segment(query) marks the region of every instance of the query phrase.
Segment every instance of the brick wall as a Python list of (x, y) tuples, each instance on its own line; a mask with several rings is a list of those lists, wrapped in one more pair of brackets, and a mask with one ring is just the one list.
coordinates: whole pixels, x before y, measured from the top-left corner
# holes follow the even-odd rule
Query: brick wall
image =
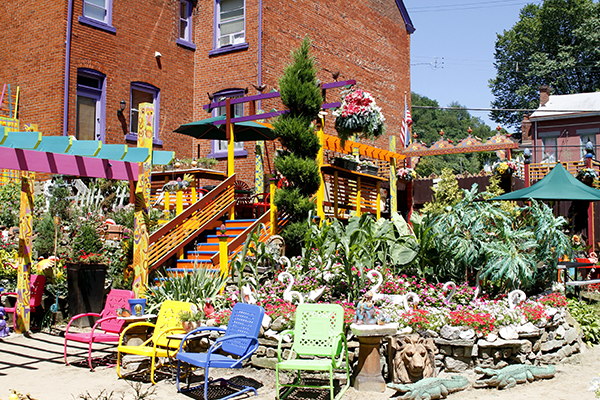
[[(366, 2), (347, 2), (340, 0), (321, 2), (288, 2), (280, 0), (263, 0), (262, 82), (268, 85), (267, 91), (278, 86), (277, 82), (287, 64), (291, 61), (290, 52), (299, 46), (306, 34), (313, 40), (312, 52), (319, 70), (317, 76), (324, 83), (333, 81), (331, 72), (340, 71), (339, 80), (355, 79), (361, 88), (370, 92), (374, 95), (386, 118), (387, 134), (376, 141), (375, 146), (388, 149), (389, 135), (399, 133), (404, 106), (404, 93), (410, 94), (410, 38), (395, 0), (373, 0)], [(249, 94), (257, 94), (251, 84), (258, 84), (258, 1), (247, 1), (246, 20), (246, 40), (249, 49), (210, 57), (209, 52), (213, 47), (213, 6), (199, 8), (196, 20), (196, 44), (194, 85), (196, 93), (194, 108), (194, 119), (201, 119), (210, 116), (201, 107), (209, 102), (206, 93), (213, 93), (224, 89), (249, 87)], [(254, 145), (246, 143), (248, 157), (236, 159), (236, 171), (238, 178), (252, 184), (254, 177)], [(200, 155), (207, 155), (211, 150), (211, 143), (207, 140), (199, 140), (194, 147), (196, 155), (200, 146)], [(263, 110), (284, 109), (279, 101), (267, 101), (262, 104)], [(336, 135), (331, 115), (326, 121), (326, 134)], [(327, 102), (339, 101), (339, 90), (327, 92)], [(273, 147), (271, 143), (268, 163), (265, 170), (273, 165)], [(217, 169), (226, 170), (226, 161), (222, 159)]]
[[(179, 158), (192, 157), (192, 138), (172, 133), (179, 125), (192, 121), (194, 51), (177, 45), (179, 17), (179, 0), (144, 0), (114, 1), (112, 25), (116, 30), (116, 34), (82, 24), (77, 20), (82, 14), (82, 0), (75, 0), (73, 12), (69, 93), (69, 112), (68, 133), (75, 134), (77, 68), (90, 68), (105, 74), (107, 81), (105, 124), (105, 143), (125, 143), (125, 133), (129, 130), (130, 83), (136, 81), (152, 84), (160, 89), (160, 108), (159, 137), (163, 142), (162, 150), (174, 150)], [(42, 7), (29, 0), (10, 0), (3, 5), (11, 13), (0, 13), (0, 19), (4, 32), (0, 41), (3, 50), (0, 56), (0, 82), (21, 85), (21, 106), (19, 115), (23, 123), (38, 123), (40, 130), (46, 135), (62, 135), (65, 46), (67, 23), (67, 2), (49, 2)], [(124, 125), (119, 119), (116, 112), (122, 99), (126, 101)], [(161, 52), (160, 64), (154, 56), (155, 51)]]

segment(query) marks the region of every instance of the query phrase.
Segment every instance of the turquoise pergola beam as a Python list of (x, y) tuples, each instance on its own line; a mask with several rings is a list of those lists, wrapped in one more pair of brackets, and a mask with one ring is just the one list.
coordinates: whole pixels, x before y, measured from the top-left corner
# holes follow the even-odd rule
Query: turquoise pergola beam
[(144, 162), (150, 157), (151, 153), (150, 154), (151, 149), (147, 148), (139, 147), (129, 148), (127, 153), (121, 161), (134, 162)]
[(42, 134), (39, 132), (20, 132), (8, 131), (3, 127), (4, 131), (0, 143), (0, 145), (10, 148), (29, 149), (36, 149), (41, 142), (42, 138)]
[(103, 144), (100, 150), (96, 156), (98, 158), (114, 160), (123, 160), (128, 151), (128, 146), (124, 144)]
[(70, 148), (72, 144), (72, 138), (68, 136), (46, 136), (42, 138), (40, 145), (35, 149), (41, 151), (55, 153), (66, 153)]
[(153, 151), (152, 162), (155, 165), (167, 165), (171, 163), (174, 159), (176, 154), (172, 151)]
[(70, 149), (65, 154), (71, 155), (91, 157), (96, 157), (100, 150), (102, 146), (102, 141), (80, 140), (73, 140)]

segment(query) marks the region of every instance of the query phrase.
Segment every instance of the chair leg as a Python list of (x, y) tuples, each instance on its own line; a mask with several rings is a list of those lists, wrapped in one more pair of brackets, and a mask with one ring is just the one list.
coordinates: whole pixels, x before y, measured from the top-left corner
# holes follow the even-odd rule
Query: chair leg
[(152, 358), (151, 365), (151, 381), (155, 386), (156, 384), (156, 383), (154, 379), (155, 365), (155, 354), (153, 354), (151, 358)]
[(116, 366), (117, 370), (117, 373), (120, 378), (122, 378), (122, 376), (120, 372), (120, 363), (121, 355), (120, 351), (117, 351), (118, 355)]
[(276, 399), (279, 400), (280, 400), (280, 394), (279, 396), (280, 390), (279, 371), (279, 368), (277, 364), (276, 366)]
[(330, 395), (330, 399), (333, 400), (334, 400), (334, 388), (333, 375), (333, 371), (331, 368), (329, 371)]
[(88, 364), (90, 368), (91, 371), (94, 371), (94, 369), (92, 365), (92, 355), (91, 357), (92, 349), (93, 339), (89, 341), (88, 358)]
[(65, 335), (64, 348), (64, 360), (66, 365), (70, 365), (69, 364), (67, 357), (67, 342), (68, 340)]

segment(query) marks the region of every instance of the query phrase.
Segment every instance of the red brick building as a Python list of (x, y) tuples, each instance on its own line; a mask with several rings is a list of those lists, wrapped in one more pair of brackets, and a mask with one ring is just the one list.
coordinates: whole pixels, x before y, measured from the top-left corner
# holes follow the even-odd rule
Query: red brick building
[[(191, 40), (192, 14), (195, 6), (192, 1), (138, 0), (125, 1), (105, 0), (71, 0), (40, 3), (24, 0), (8, 0), (3, 2), (0, 23), (4, 33), (1, 38), (0, 84), (9, 83), (20, 88), (19, 117), (21, 123), (35, 123), (44, 135), (72, 135), (81, 139), (99, 139), (106, 143), (136, 143), (137, 122), (137, 104), (145, 101), (154, 102), (156, 121), (155, 144), (157, 149), (177, 151), (177, 157), (191, 157), (191, 139), (171, 133), (182, 123), (192, 121), (194, 46)], [(180, 18), (187, 12), (188, 18)]]
[[(306, 34), (311, 38), (319, 72), (317, 77), (324, 83), (333, 81), (332, 73), (339, 71), (338, 80), (355, 79), (361, 88), (372, 93), (385, 114), (387, 134), (376, 142), (377, 147), (387, 148), (390, 134), (398, 134), (404, 107), (405, 93), (410, 94), (410, 35), (414, 29), (402, 0), (381, 0), (366, 2), (347, 2), (343, 0), (290, 2), (275, 0), (217, 0), (200, 2), (195, 0), (72, 0), (47, 2), (43, 5), (27, 0), (7, 0), (2, 3), (0, 22), (4, 33), (0, 39), (0, 84), (7, 83), (20, 87), (19, 117), (22, 123), (36, 123), (44, 135), (72, 135), (82, 139), (99, 139), (107, 143), (135, 143), (137, 128), (137, 104), (146, 101), (154, 102), (157, 111), (155, 144), (158, 149), (175, 150), (178, 158), (209, 156), (222, 160), (218, 168), (225, 171), (225, 153), (218, 143), (204, 140), (194, 143), (190, 138), (172, 131), (182, 124), (209, 117), (202, 107), (209, 102), (208, 96), (233, 97), (257, 93), (253, 86), (266, 85), (268, 91), (275, 88), (293, 49), (297, 48)], [(253, 181), (254, 144), (244, 143), (237, 150), (236, 171), (242, 180)], [(264, 102), (261, 109), (282, 108), (277, 102)], [(339, 101), (339, 91), (327, 94), (327, 102)], [(333, 118), (328, 116), (325, 132), (333, 134)], [(249, 113), (242, 106), (237, 113)]]

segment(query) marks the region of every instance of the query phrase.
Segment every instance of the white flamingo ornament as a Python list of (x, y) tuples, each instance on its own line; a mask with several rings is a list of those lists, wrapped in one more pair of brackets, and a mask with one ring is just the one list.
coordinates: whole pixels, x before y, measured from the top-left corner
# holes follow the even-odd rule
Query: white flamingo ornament
[(291, 289), (294, 283), (294, 279), (292, 275), (288, 272), (283, 271), (278, 275), (278, 279), (281, 283), (285, 283), (286, 278), (288, 282), (285, 291), (284, 289), (283, 298), (284, 300), (291, 303), (293, 301), (293, 297), (296, 296), (298, 299), (298, 304), (304, 304), (304, 297), (300, 292), (296, 291), (292, 291)]
[(417, 308), (416, 307), (420, 301), (419, 297), (416, 293), (412, 292), (408, 292), (406, 295), (402, 296), (403, 298), (402, 302), (406, 311), (410, 311), (411, 309), (408, 304), (408, 300), (410, 299), (412, 300), (413, 308)]
[(527, 296), (526, 295), (523, 291), (517, 289), (510, 292), (507, 297), (508, 304), (510, 309), (513, 310), (522, 302), (526, 300)]
[(449, 304), (456, 291), (456, 284), (451, 281), (447, 281), (443, 286), (442, 290), (445, 294), (449, 289), (450, 291), (451, 292), (447, 294), (446, 297), (445, 301)]
[(407, 295), (399, 295), (383, 294), (377, 293), (383, 281), (383, 277), (381, 273), (375, 270), (372, 270), (367, 273), (367, 276), (371, 282), (376, 284), (369, 290), (372, 293), (373, 297), (372, 296), (373, 301), (384, 300), (388, 300), (397, 305), (399, 304), (403, 304)]

